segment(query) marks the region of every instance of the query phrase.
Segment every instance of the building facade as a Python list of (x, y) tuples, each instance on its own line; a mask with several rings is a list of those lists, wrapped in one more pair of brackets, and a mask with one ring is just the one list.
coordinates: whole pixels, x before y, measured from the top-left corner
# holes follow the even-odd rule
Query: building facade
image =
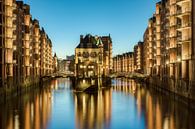
[[(195, 69), (195, 57), (194, 59), (195, 51), (195, 37), (194, 31), (195, 21), (195, 2), (192, 0), (162, 0), (156, 4), (156, 11), (153, 16), (149, 19), (149, 23), (144, 35), (144, 52), (149, 56), (144, 56), (144, 64), (147, 64), (144, 68), (144, 73), (145, 73), (153, 77), (156, 81), (153, 80), (154, 83), (161, 85), (167, 85), (166, 89), (173, 91), (181, 95), (192, 98), (192, 90), (195, 84), (195, 75), (194, 77)], [(158, 83), (162, 81), (162, 84)]]
[(41, 34), (40, 39), (41, 44), (40, 45), (40, 52), (41, 56), (40, 54), (41, 61), (40, 59), (41, 69), (41, 76), (45, 76), (52, 73), (54, 71), (53, 68), (53, 64), (52, 49), (52, 44), (51, 40), (48, 36), (43, 27), (40, 31)]
[(116, 55), (118, 56), (113, 57), (113, 73), (121, 73), (125, 74), (132, 73), (139, 73), (143, 74), (144, 72), (144, 43), (140, 41), (134, 46), (134, 51), (132, 52), (125, 53), (121, 55)]
[(69, 75), (72, 75), (74, 72), (74, 66), (75, 68), (74, 64), (74, 60), (65, 59), (61, 59), (59, 60), (58, 61), (58, 70), (61, 74), (62, 73)]
[(104, 50), (103, 51), (103, 64), (104, 64), (103, 66), (105, 74), (106, 75), (108, 75), (112, 72), (113, 64), (112, 60), (113, 62), (112, 57), (112, 40), (110, 36), (110, 35), (108, 36), (102, 36), (101, 38), (103, 45)]
[(143, 48), (143, 72), (148, 75), (150, 74), (150, 70), (149, 63), (150, 54), (151, 54), (149, 50), (149, 29), (147, 28), (144, 33), (143, 40), (144, 41)]
[(135, 62), (134, 53), (132, 52), (127, 52), (129, 53), (125, 53), (121, 55), (116, 55), (118, 56), (113, 57), (113, 73), (131, 73), (135, 72), (135, 67), (134, 60)]
[(81, 34), (80, 38), (80, 42), (78, 46), (76, 47), (75, 52), (75, 76), (89, 77), (93, 76), (100, 77), (104, 76), (108, 76), (112, 70), (112, 41), (110, 36), (105, 36), (101, 37), (97, 36), (93, 36), (89, 34), (84, 37)]
[[(162, 0), (156, 4), (156, 10), (152, 17), (148, 21), (148, 25), (144, 33), (143, 39), (144, 43), (140, 42), (134, 46), (133, 59), (134, 67), (133, 71), (135, 72), (142, 73), (148, 76), (151, 83), (159, 87), (167, 90), (172, 91), (182, 96), (189, 98), (195, 99), (195, 75), (194, 77), (195, 69), (195, 33), (194, 35), (195, 27), (195, 0)], [(126, 54), (118, 55), (113, 58), (113, 69), (114, 73), (128, 73), (127, 65), (127, 58)]]
[(13, 52), (15, 51), (16, 47), (15, 45), (14, 47), (14, 42), (15, 38), (16, 38), (14, 33), (15, 29), (14, 21), (16, 20), (16, 14), (15, 16), (14, 11), (16, 8), (16, 4), (14, 0), (1, 0), (0, 3), (0, 86), (6, 85), (5, 86), (7, 87), (13, 84), (13, 69), (15, 61), (14, 59), (13, 61)]
[(78, 77), (84, 78), (95, 77), (101, 77), (103, 74), (103, 46), (102, 42), (99, 37), (96, 36), (96, 37), (89, 34), (84, 37), (81, 34), (80, 38), (80, 42), (78, 46), (76, 47), (75, 52), (75, 76)]
[(30, 13), (30, 5), (25, 4), (21, 1), (9, 0), (0, 0), (0, 31), (1, 29), (0, 40), (0, 88), (13, 89), (17, 88), (21, 86), (27, 86), (34, 83), (38, 82), (41, 76), (44, 76), (53, 72), (52, 42), (42, 28), (40, 30), (39, 20), (33, 19)]
[(59, 69), (58, 64), (58, 58), (55, 52), (53, 59), (53, 73), (57, 73)]
[(139, 73), (143, 73), (143, 42), (139, 41), (141, 42), (136, 43), (138, 44), (134, 46), (134, 68), (135, 72)]

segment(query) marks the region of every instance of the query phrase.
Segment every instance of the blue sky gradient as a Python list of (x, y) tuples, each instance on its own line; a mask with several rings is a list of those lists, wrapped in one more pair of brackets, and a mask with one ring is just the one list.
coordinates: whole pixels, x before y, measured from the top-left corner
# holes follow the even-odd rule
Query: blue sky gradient
[(113, 51), (114, 55), (123, 53), (124, 52), (132, 51), (134, 46), (138, 41), (143, 39), (143, 35), (148, 23), (148, 19), (152, 16), (155, 10), (155, 3), (160, 0), (24, 0), (25, 3), (30, 4), (31, 8), (31, 12), (32, 16), (40, 21), (40, 25), (43, 26), (51, 39), (53, 43), (53, 52), (57, 53), (58, 57), (64, 58), (68, 55), (74, 54), (74, 49), (79, 42), (80, 35), (83, 34), (84, 35), (89, 33), (94, 35), (98, 35), (102, 36), (111, 34), (113, 42)]

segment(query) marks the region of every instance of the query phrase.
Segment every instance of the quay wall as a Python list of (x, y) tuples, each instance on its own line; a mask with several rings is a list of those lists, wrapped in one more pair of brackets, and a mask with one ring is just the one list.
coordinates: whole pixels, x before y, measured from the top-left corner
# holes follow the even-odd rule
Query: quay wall
[[(157, 89), (159, 91), (163, 92), (167, 92), (173, 95), (178, 99), (181, 101), (184, 101), (185, 103), (189, 103), (193, 102), (194, 104), (195, 100), (195, 81), (184, 80), (182, 79), (177, 79), (165, 77), (164, 78), (157, 76), (153, 76), (148, 78), (147, 77), (146, 83), (150, 85), (147, 86)], [(195, 108), (195, 105), (194, 106)]]

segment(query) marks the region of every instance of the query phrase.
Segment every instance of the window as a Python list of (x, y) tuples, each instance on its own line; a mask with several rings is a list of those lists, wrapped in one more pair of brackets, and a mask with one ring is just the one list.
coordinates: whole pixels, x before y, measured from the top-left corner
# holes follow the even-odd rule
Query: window
[(0, 88), (2, 85), (2, 71), (3, 73), (2, 69), (2, 65), (0, 63)]
[(30, 33), (30, 31), (29, 26), (25, 26), (25, 33)]
[(98, 56), (97, 55), (96, 52), (93, 52), (89, 55), (94, 58)]
[[(0, 47), (4, 46), (3, 45), (3, 41), (1, 35), (0, 37)], [(1, 54), (1, 53), (0, 52), (0, 54)]]
[(78, 57), (82, 56), (80, 52), (78, 53)]
[(84, 58), (88, 58), (89, 57), (89, 53), (88, 52), (84, 52), (83, 55)]
[(2, 1), (1, 0), (0, 3), (0, 12), (3, 12), (2, 4), (3, 5)]
[(4, 34), (3, 33), (2, 26), (0, 24), (0, 35)]
[(3, 18), (1, 13), (0, 15), (0, 22), (2, 25), (3, 22)]
[(2, 52), (2, 48), (0, 48), (0, 64), (2, 61), (2, 57), (3, 53)]

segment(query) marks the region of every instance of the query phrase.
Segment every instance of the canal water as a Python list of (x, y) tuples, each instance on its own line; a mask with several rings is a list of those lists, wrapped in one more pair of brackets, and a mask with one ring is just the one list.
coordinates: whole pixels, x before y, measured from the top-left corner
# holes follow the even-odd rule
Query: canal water
[(195, 111), (187, 107), (186, 105), (176, 101), (173, 98), (155, 91), (149, 90), (143, 85), (139, 84), (132, 80), (126, 79), (116, 79), (112, 80), (112, 87), (103, 89), (96, 93), (91, 94), (81, 93), (74, 93), (71, 87), (71, 83), (69, 79), (57, 79), (40, 86), (40, 87), (27, 92), (4, 103), (0, 104), (0, 129), (195, 129)]

